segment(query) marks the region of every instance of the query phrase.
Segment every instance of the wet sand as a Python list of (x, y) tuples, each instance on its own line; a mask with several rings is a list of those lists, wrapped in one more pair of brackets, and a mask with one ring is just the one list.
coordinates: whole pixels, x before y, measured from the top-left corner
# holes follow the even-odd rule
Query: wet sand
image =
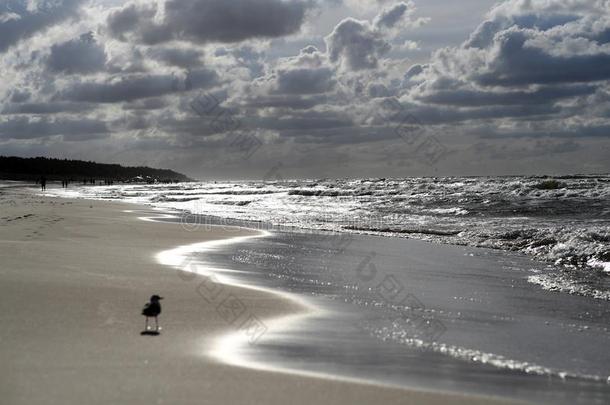
[[(397, 404), (489, 404), (510, 402), (491, 399), (403, 389), (250, 369), (228, 365), (206, 353), (219, 336), (236, 331), (215, 307), (201, 297), (200, 286), (206, 277), (187, 275), (157, 261), (157, 253), (178, 246), (238, 236), (254, 235), (255, 231), (239, 228), (219, 228), (186, 230), (178, 224), (144, 221), (138, 217), (159, 215), (148, 208), (127, 204), (42, 197), (18, 190), (2, 189), (0, 197), (0, 291), (1, 299), (0, 360), (3, 366), (0, 383), (3, 404), (237, 404), (314, 404), (319, 403), (348, 404), (388, 403)], [(223, 294), (236, 296), (250, 311), (263, 320), (302, 311), (298, 304), (264, 292), (232, 286), (223, 286)], [(154, 292), (164, 296), (160, 337), (140, 336), (144, 323), (140, 308)]]

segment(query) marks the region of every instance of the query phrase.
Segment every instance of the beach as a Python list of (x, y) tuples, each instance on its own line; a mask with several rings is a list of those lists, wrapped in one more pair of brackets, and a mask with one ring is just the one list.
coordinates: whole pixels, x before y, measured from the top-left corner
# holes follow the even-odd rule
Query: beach
[[(2, 297), (2, 324), (0, 358), (4, 367), (0, 381), (3, 404), (159, 403), (201, 404), (292, 403), (296, 404), (329, 403), (473, 404), (510, 403), (490, 398), (412, 390), (302, 375), (256, 370), (227, 364), (207, 354), (218, 336), (236, 331), (197, 290), (204, 277), (186, 276), (170, 266), (160, 264), (156, 258), (160, 252), (180, 246), (239, 236), (255, 235), (256, 231), (224, 227), (188, 230), (176, 223), (165, 223), (141, 219), (160, 215), (148, 207), (119, 203), (45, 197), (15, 188), (3, 192), (1, 198), (0, 247), (2, 254), (0, 293)], [(237, 297), (263, 320), (303, 311), (296, 303), (255, 289), (224, 286), (225, 292)], [(154, 293), (164, 296), (160, 336), (140, 336), (144, 326), (141, 308)]]
[(610, 64), (610, 0), (480, 0), (467, 2), (380, 0), (1, 0), (0, 5), (0, 272), (0, 405), (195, 404), (402, 404), (441, 405), (463, 404), (610, 405)]

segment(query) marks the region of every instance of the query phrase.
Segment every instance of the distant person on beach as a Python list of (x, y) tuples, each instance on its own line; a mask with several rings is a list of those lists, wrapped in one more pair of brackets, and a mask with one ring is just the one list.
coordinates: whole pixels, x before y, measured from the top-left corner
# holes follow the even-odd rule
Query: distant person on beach
[(45, 176), (41, 176), (40, 180), (41, 190), (44, 191), (46, 190), (46, 178)]

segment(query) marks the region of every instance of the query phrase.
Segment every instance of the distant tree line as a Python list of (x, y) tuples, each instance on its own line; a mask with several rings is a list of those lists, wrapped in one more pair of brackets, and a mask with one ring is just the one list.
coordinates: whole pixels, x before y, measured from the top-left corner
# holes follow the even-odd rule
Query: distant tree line
[(87, 179), (128, 182), (138, 181), (155, 182), (193, 181), (185, 175), (168, 169), (157, 169), (143, 166), (135, 167), (127, 167), (116, 164), (105, 164), (88, 161), (60, 159), (41, 157), (30, 158), (10, 157), (0, 156), (0, 179), (7, 180), (26, 180), (37, 181), (42, 175), (48, 180), (60, 180), (81, 181)]

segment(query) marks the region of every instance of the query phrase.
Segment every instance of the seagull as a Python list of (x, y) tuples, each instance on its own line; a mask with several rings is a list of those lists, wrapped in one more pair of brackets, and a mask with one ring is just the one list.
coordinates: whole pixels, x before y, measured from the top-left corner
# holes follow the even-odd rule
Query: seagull
[(146, 316), (146, 324), (145, 328), (146, 332), (149, 328), (148, 323), (148, 317), (155, 317), (155, 330), (157, 333), (159, 329), (158, 324), (157, 317), (161, 312), (161, 306), (159, 301), (164, 298), (156, 294), (151, 296), (150, 302), (146, 303), (142, 311), (142, 315)]

